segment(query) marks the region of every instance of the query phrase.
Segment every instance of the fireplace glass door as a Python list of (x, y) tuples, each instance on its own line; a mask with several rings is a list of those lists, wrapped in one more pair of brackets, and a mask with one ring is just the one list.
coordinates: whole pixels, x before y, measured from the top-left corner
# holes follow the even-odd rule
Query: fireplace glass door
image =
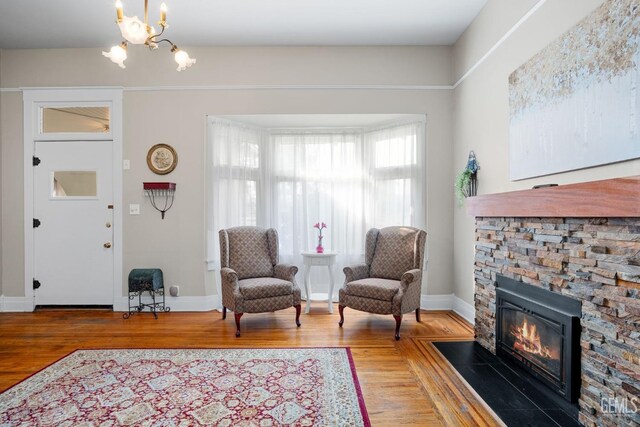
[(580, 385), (580, 348), (579, 344), (581, 305), (579, 301), (541, 288), (530, 286), (498, 274), (496, 290), (496, 354), (506, 362), (512, 364), (518, 369), (523, 369), (523, 374), (532, 376), (541, 381), (570, 402), (576, 402), (579, 395)]
[(503, 307), (502, 316), (502, 333), (501, 342), (512, 355), (526, 364), (532, 364), (553, 380), (562, 382), (562, 362), (561, 357), (563, 345), (560, 325), (538, 316), (528, 314), (515, 307)]

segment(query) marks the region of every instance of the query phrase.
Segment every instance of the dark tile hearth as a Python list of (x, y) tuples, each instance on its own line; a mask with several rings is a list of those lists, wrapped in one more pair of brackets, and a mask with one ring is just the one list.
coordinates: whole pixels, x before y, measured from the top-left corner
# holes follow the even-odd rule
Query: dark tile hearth
[(506, 365), (490, 352), (474, 341), (462, 342), (438, 342), (433, 344), (453, 366), (474, 390), (501, 419), (508, 426), (515, 426), (519, 427), (530, 426), (572, 427), (581, 425), (577, 422), (578, 412), (578, 405), (572, 405), (559, 396), (549, 390), (545, 390), (545, 385), (532, 378), (523, 377), (517, 369)]

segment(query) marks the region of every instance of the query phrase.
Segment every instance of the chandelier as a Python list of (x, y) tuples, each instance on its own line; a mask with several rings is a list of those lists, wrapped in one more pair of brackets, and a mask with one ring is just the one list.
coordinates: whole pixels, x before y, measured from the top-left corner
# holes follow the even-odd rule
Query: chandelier
[(136, 16), (132, 17), (124, 16), (123, 9), (123, 5), (121, 0), (117, 0), (115, 4), (117, 15), (117, 24), (124, 39), (120, 44), (112, 47), (109, 52), (102, 52), (103, 55), (124, 69), (125, 67), (124, 62), (127, 57), (127, 50), (128, 44), (145, 45), (151, 50), (157, 49), (160, 43), (165, 42), (171, 45), (171, 51), (178, 66), (176, 71), (181, 71), (192, 66), (196, 62), (196, 58), (190, 58), (186, 51), (180, 49), (168, 39), (160, 38), (168, 26), (166, 21), (167, 11), (166, 4), (163, 2), (160, 7), (160, 20), (156, 23), (160, 26), (161, 30), (158, 34), (155, 28), (148, 24), (148, 0), (144, 0), (144, 23)]

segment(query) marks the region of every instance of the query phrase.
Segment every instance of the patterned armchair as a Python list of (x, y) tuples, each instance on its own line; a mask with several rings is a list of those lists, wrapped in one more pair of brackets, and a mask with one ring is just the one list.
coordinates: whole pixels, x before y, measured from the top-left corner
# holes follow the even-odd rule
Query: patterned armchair
[(426, 231), (410, 227), (389, 227), (381, 229), (370, 229), (366, 236), (365, 259), (366, 264), (344, 268), (345, 283), (339, 294), (340, 328), (344, 322), (344, 308), (348, 307), (362, 311), (380, 314), (392, 314), (396, 321), (395, 340), (401, 339), (399, 333), (403, 314), (415, 311), (417, 321), (420, 322), (420, 304), (422, 269), (426, 236)]
[(240, 336), (240, 318), (245, 313), (258, 313), (275, 311), (292, 307), (296, 307), (296, 325), (300, 327), (301, 291), (294, 278), (299, 268), (291, 265), (279, 264), (278, 251), (278, 235), (275, 229), (266, 230), (256, 227), (235, 227), (219, 231), (221, 266), (221, 280), (223, 311), (223, 319), (226, 319), (227, 307), (235, 312), (236, 336)]

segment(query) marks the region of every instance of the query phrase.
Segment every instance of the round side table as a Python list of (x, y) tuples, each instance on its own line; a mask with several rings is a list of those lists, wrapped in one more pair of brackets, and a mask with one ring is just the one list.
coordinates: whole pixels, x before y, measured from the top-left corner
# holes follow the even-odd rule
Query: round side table
[[(333, 252), (318, 253), (314, 252), (302, 252), (303, 262), (305, 268), (304, 273), (304, 281), (306, 297), (306, 304), (305, 313), (308, 314), (310, 309), (311, 300), (318, 301), (327, 301), (329, 313), (333, 313), (333, 300), (332, 302), (334, 288), (333, 265), (334, 265), (337, 253)], [(310, 270), (312, 266), (325, 266), (328, 268), (329, 274), (330, 285), (328, 294), (324, 293), (311, 293), (310, 288)]]

